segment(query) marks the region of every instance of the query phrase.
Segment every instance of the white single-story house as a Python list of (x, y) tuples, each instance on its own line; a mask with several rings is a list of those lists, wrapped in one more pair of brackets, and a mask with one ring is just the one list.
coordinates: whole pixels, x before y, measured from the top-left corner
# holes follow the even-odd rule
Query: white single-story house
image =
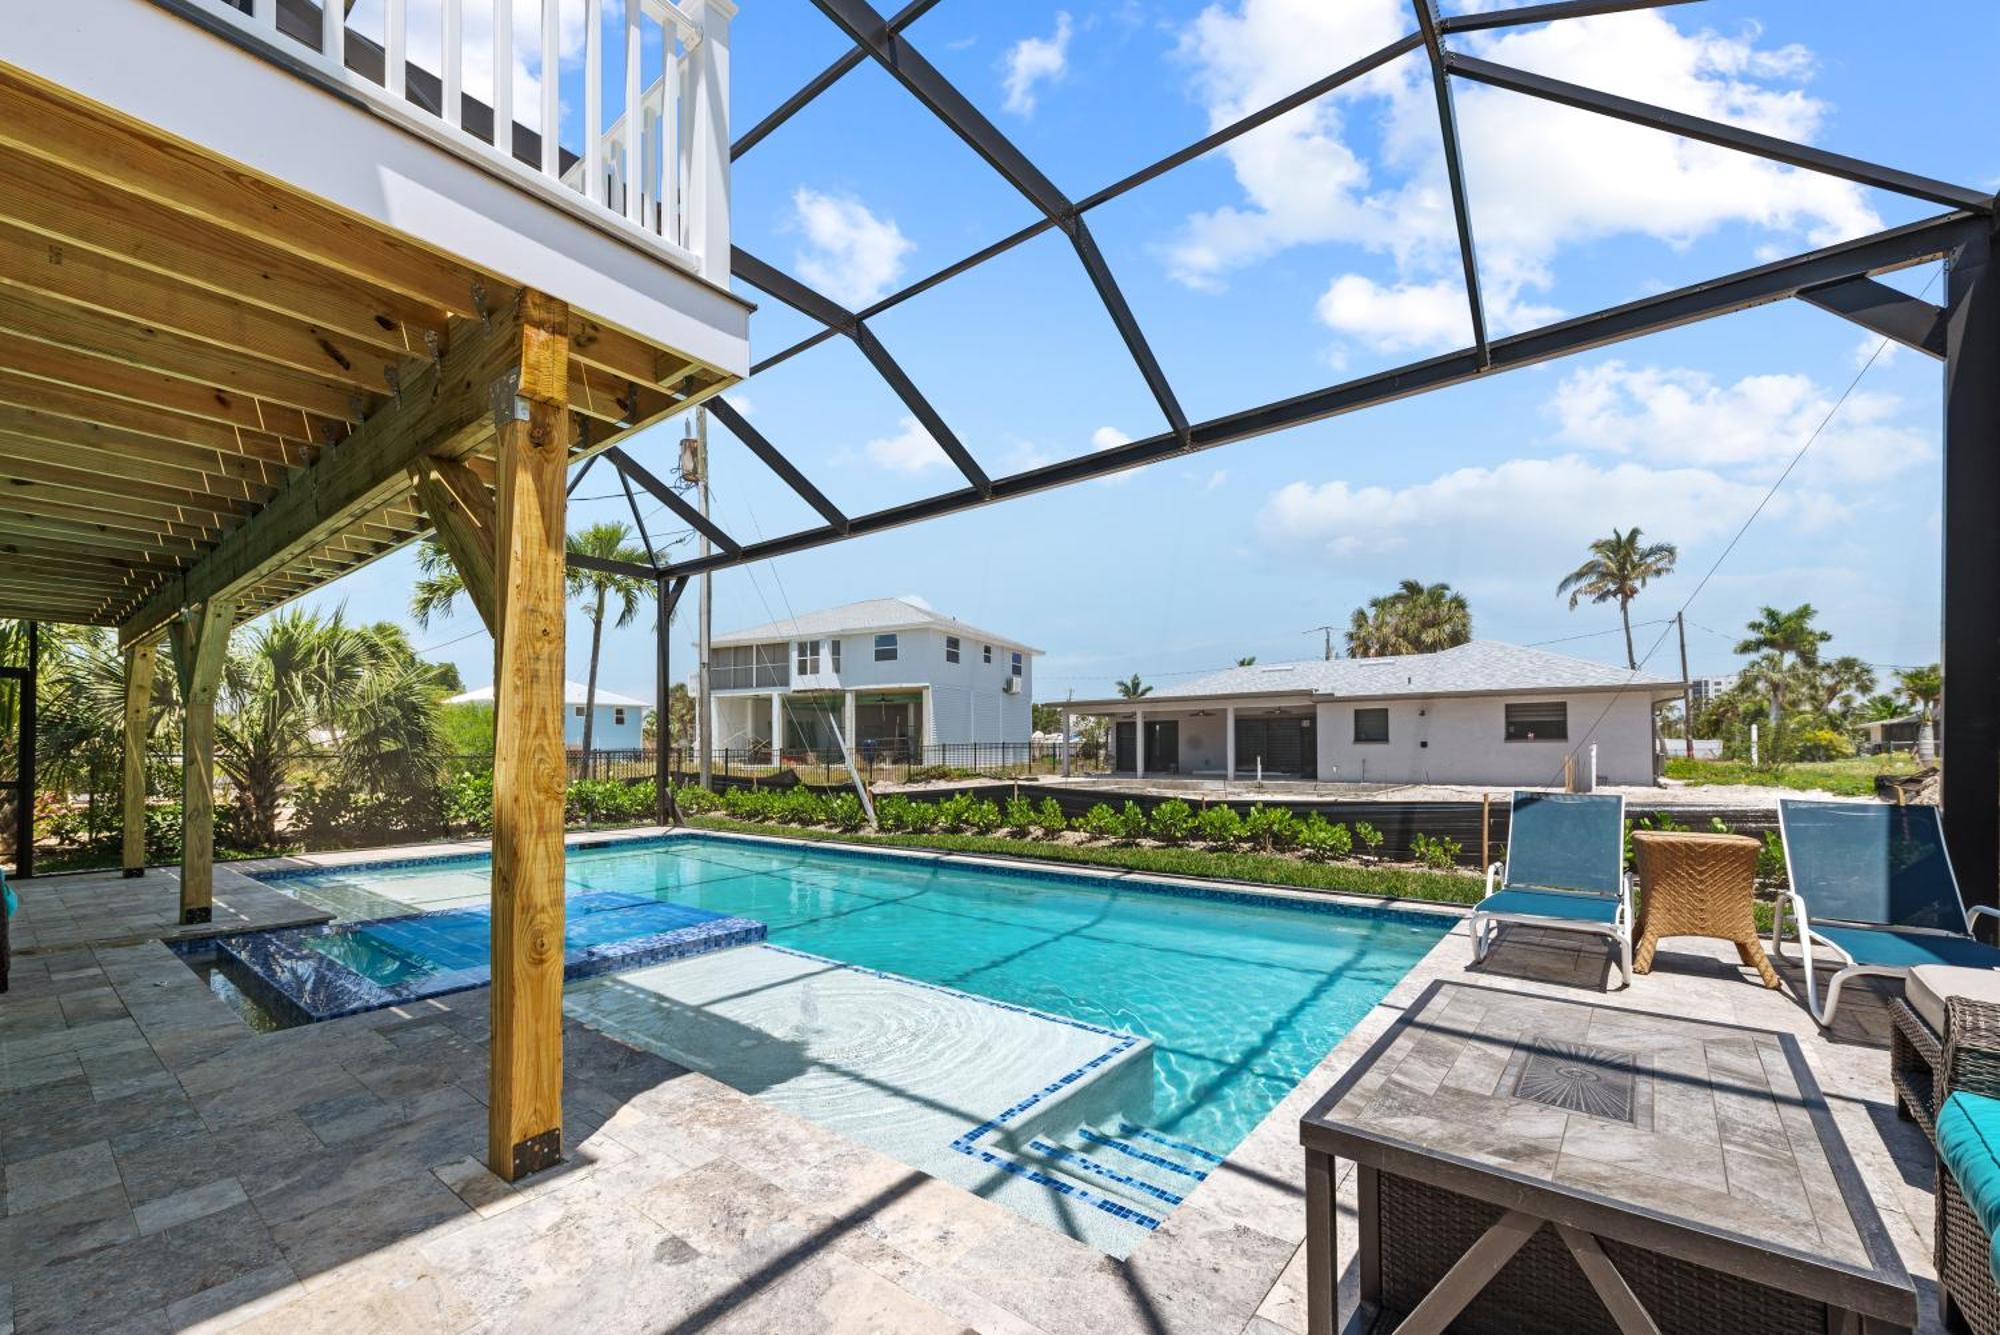
[[(654, 705), (599, 687), (596, 693), (595, 706), (596, 715), (590, 743), (595, 751), (640, 750), (644, 744), (643, 726), (645, 713)], [(565, 722), (565, 746), (572, 751), (582, 749), (587, 690), (582, 683), (564, 681)], [(480, 704), (492, 708), (495, 690), (488, 686), (448, 698), (445, 704)]]
[(1110, 721), (1115, 772), (1129, 775), (1258, 776), (1321, 781), (1546, 786), (1562, 783), (1566, 757), (1576, 755), (1580, 777), (1595, 744), (1598, 783), (1649, 784), (1655, 781), (1655, 710), (1681, 696), (1681, 681), (1493, 641), (1476, 641), (1431, 654), (1259, 664), (1232, 668), (1137, 698), (1070, 701), (1065, 710)]
[(938, 749), (969, 744), (1030, 742), (1033, 659), (1042, 652), (1010, 637), (977, 628), (908, 598), (882, 598), (846, 604), (716, 636), (710, 645), (713, 747), (768, 755), (775, 744), (786, 753), (840, 754), (834, 727), (850, 740), (857, 758), (948, 760)]

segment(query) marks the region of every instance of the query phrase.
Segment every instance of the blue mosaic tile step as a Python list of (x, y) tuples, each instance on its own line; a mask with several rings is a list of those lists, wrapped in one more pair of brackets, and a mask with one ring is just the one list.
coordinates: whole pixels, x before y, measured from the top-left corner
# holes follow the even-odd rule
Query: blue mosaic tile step
[[(1161, 1155), (1150, 1153), (1121, 1140), (1087, 1128), (1081, 1128), (1077, 1134), (1089, 1144), (1200, 1182), (1206, 1178), (1206, 1172), (1183, 1164)], [(1197, 1154), (1207, 1154), (1196, 1149)]]
[[(213, 939), (219, 962), (232, 982), (268, 1009), (296, 1021), (317, 1022), (490, 984), (490, 909), (481, 906), (375, 920), (241, 934)], [(574, 979), (670, 961), (764, 940), (767, 929), (761, 922), (614, 892), (595, 892), (572, 896), (566, 903), (564, 977)]]
[(1078, 1151), (1038, 1139), (1031, 1142), (1030, 1149), (1065, 1165), (1078, 1169), (1135, 1191), (1171, 1206), (1182, 1204), (1184, 1198), (1178, 1194), (1117, 1170), (1102, 1162)]

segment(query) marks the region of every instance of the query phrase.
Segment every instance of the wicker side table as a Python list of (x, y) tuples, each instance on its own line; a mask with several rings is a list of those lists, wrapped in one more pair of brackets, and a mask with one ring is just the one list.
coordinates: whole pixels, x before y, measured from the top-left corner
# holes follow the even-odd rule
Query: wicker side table
[(1754, 884), (1759, 842), (1746, 836), (1712, 833), (1638, 831), (1632, 836), (1642, 895), (1633, 963), (1635, 972), (1648, 974), (1660, 939), (1679, 935), (1717, 938), (1733, 942), (1743, 963), (1757, 970), (1766, 988), (1778, 988), (1781, 982), (1760, 944), (1753, 913)]

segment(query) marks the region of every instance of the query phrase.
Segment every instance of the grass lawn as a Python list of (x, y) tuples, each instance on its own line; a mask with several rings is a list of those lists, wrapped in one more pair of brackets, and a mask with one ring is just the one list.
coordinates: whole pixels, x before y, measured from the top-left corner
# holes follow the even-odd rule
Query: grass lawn
[(1319, 863), (1251, 852), (1222, 852), (1196, 848), (1073, 844), (1035, 839), (959, 834), (879, 834), (746, 822), (715, 815), (689, 816), (691, 827), (795, 839), (912, 848), (1069, 863), (1183, 877), (1228, 880), (1294, 888), (1462, 904), (1475, 903), (1483, 891), (1483, 878), (1478, 875), (1356, 863)]
[(1873, 796), (1877, 774), (1907, 775), (1919, 768), (1908, 752), (1889, 755), (1859, 757), (1835, 761), (1755, 766), (1739, 761), (1716, 761), (1671, 757), (1666, 760), (1666, 776), (1695, 786), (1716, 785), (1746, 785), (1822, 791), (1845, 796)]

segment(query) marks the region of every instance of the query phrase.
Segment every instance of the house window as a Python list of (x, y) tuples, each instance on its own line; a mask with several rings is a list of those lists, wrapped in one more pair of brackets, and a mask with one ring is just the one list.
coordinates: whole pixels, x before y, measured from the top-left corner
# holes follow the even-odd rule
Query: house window
[(897, 661), (898, 655), (898, 638), (895, 633), (875, 635), (874, 640), (874, 661), (881, 662)]
[(816, 640), (801, 640), (796, 643), (796, 670), (799, 675), (811, 675), (818, 674), (820, 670), (820, 642)]
[(1385, 707), (1355, 708), (1353, 718), (1353, 741), (1357, 744), (1387, 743), (1389, 739), (1389, 710)]
[(574, 708), (574, 716), (579, 719), (585, 717), (585, 708), (580, 705)]
[(1011, 656), (1011, 675), (1017, 678), (1023, 676), (1024, 666), (1023, 654), (1014, 651)]
[(961, 645), (959, 637), (947, 636), (945, 640), (945, 662), (955, 664), (961, 662)]
[(622, 707), (616, 707), (613, 711), (613, 722), (615, 726), (624, 726), (626, 722), (626, 710)]
[(1565, 741), (1567, 737), (1567, 703), (1562, 701), (1511, 704), (1505, 705), (1505, 741)]
[(993, 652), (991, 644), (982, 646), (982, 656), (984, 664), (991, 664), (993, 660)]
[(837, 675), (841, 670), (841, 641), (837, 638), (829, 641), (829, 653), (831, 670)]

